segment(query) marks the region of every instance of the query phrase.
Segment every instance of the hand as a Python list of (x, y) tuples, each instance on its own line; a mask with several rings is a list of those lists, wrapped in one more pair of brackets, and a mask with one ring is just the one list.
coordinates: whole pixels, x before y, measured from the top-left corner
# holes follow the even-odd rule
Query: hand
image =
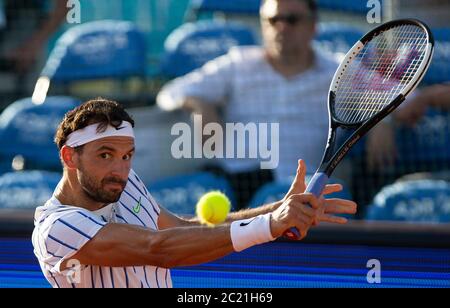
[[(320, 208), (312, 225), (315, 226), (322, 222), (344, 224), (348, 222), (346, 218), (334, 216), (333, 214), (355, 214), (357, 210), (357, 204), (352, 201), (340, 199), (324, 199), (324, 196), (341, 191), (344, 188), (339, 184), (327, 184), (319, 200)], [(306, 173), (306, 166), (303, 160), (298, 160), (298, 167), (296, 176), (288, 192), (281, 202), (282, 204), (292, 196), (304, 193), (306, 189), (305, 177)]]
[[(281, 201), (282, 202), (286, 201), (290, 196), (297, 194), (301, 194), (305, 192), (307, 186), (305, 181), (306, 173), (306, 165), (303, 160), (298, 160), (298, 166), (296, 175), (287, 194), (285, 196)], [(342, 190), (342, 186), (338, 184), (330, 184), (325, 187), (322, 195), (326, 195)]]
[[(343, 217), (335, 216), (333, 215), (338, 214), (349, 214), (354, 215), (357, 211), (357, 204), (353, 201), (341, 199), (327, 199), (321, 198), (320, 203), (321, 207), (318, 212), (317, 221), (313, 223), (313, 227), (317, 225), (321, 222), (333, 223), (338, 224), (346, 224), (349, 220)], [(343, 186), (337, 185), (341, 187), (337, 190), (335, 192), (341, 191)]]
[(293, 194), (279, 206), (271, 215), (271, 228), (272, 236), (275, 238), (281, 237), (285, 232), (287, 230), (293, 227), (297, 228), (300, 234), (300, 240), (306, 237), (309, 229), (317, 218), (319, 207), (320, 209), (319, 201), (313, 194)]
[(384, 167), (393, 165), (397, 156), (397, 152), (395, 138), (395, 134), (393, 126), (389, 123), (383, 122), (379, 122), (372, 130), (369, 134), (368, 137), (366, 146), (367, 160), (369, 170), (382, 170)]

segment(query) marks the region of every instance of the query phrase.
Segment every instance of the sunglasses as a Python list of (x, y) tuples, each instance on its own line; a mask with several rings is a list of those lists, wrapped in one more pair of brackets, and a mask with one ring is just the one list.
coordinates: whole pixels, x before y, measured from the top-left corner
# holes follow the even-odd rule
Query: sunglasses
[(312, 19), (308, 16), (292, 14), (288, 14), (286, 15), (279, 15), (267, 18), (265, 18), (272, 26), (276, 25), (279, 22), (283, 22), (291, 26), (295, 26), (299, 23)]

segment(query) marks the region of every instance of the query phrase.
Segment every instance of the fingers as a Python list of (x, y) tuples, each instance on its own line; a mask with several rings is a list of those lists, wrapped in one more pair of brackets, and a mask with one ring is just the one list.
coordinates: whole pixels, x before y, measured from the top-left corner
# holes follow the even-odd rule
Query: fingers
[(306, 171), (306, 165), (304, 161), (303, 160), (299, 160), (298, 162), (298, 166), (296, 175), (293, 181), (289, 191), (287, 195), (298, 194), (302, 193), (305, 191), (306, 187), (305, 181)]
[(345, 224), (349, 221), (346, 218), (334, 216), (326, 214), (325, 214), (320, 217), (320, 222), (334, 223), (337, 224)]
[(306, 168), (305, 164), (303, 160), (299, 160), (298, 163), (298, 165), (296, 175), (294, 179), (293, 184), (297, 183), (300, 180), (304, 182), (304, 180), (306, 173)]
[(339, 199), (329, 199), (324, 201), (324, 213), (319, 214), (318, 221), (321, 222), (325, 222), (339, 224), (346, 224), (348, 221), (348, 219), (331, 215), (329, 214), (355, 214), (357, 210), (357, 205), (354, 201)]
[(300, 212), (301, 214), (310, 218), (312, 218), (316, 217), (317, 213), (317, 211), (309, 206), (310, 205), (300, 203), (299, 204), (295, 204), (300, 210)]
[[(352, 214), (356, 213), (357, 206), (355, 202), (349, 200), (339, 199), (330, 199), (326, 200), (322, 198), (318, 199), (313, 194), (293, 194), (285, 202), (283, 207), (277, 210), (278, 215), (276, 215), (282, 224), (283, 226), (280, 234), (283, 234), (288, 228), (295, 227), (299, 232), (300, 236), (299, 240), (303, 239), (307, 234), (310, 227), (318, 225), (319, 222), (323, 222), (339, 224), (345, 224), (349, 221), (346, 218), (334, 216), (334, 214)], [(328, 185), (327, 192), (335, 192), (341, 190), (342, 186), (338, 184), (334, 185)]]
[(300, 159), (298, 162), (298, 167), (296, 177), (297, 178), (301, 179), (304, 183), (304, 181), (306, 174), (306, 165), (304, 161)]
[(325, 213), (330, 214), (356, 214), (357, 210), (357, 204), (354, 202), (349, 200), (337, 199), (329, 199), (325, 200)]
[(318, 209), (320, 206), (319, 199), (312, 194), (310, 193), (305, 193), (303, 194), (299, 194), (291, 195), (288, 200), (290, 200), (289, 199), (301, 204), (308, 204), (314, 209)]
[[(288, 228), (295, 227), (299, 232), (301, 236), (297, 239), (300, 240), (306, 237), (308, 230), (317, 219), (318, 215), (318, 201), (316, 197), (310, 194), (299, 194), (295, 195), (291, 195), (287, 200), (282, 207), (278, 209), (272, 217), (276, 220), (281, 222), (284, 226), (282, 232), (284, 233)], [(313, 208), (314, 205), (317, 208)]]
[(312, 223), (316, 218), (318, 214), (316, 209), (314, 209), (307, 204), (300, 202), (299, 201), (294, 199), (290, 199), (288, 203), (288, 204), (291, 209), (294, 223), (296, 221), (300, 221), (308, 225), (311, 225)]
[(343, 186), (340, 184), (329, 184), (327, 185), (326, 185), (323, 191), (322, 195), (326, 195), (342, 191), (343, 190)]

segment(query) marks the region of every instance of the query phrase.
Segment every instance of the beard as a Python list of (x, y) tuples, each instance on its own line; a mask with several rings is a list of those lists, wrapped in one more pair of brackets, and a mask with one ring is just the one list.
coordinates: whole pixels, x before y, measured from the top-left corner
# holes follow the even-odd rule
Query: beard
[[(120, 198), (126, 186), (126, 182), (119, 178), (115, 177), (107, 177), (99, 181), (93, 177), (80, 166), (80, 170), (78, 174), (78, 179), (83, 190), (86, 195), (92, 200), (99, 203), (103, 203), (108, 204), (117, 202)], [(118, 184), (122, 187), (119, 189), (106, 189), (105, 186), (109, 184)]]

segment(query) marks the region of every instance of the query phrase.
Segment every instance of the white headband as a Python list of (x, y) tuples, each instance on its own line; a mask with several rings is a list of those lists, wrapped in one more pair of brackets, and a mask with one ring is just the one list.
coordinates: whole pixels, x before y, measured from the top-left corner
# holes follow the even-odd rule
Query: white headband
[(134, 139), (134, 134), (132, 124), (124, 120), (121, 125), (117, 129), (109, 124), (107, 128), (104, 132), (98, 133), (97, 129), (100, 124), (96, 124), (90, 125), (82, 129), (75, 131), (68, 136), (66, 143), (67, 146), (72, 147), (76, 147), (81, 146), (93, 141), (104, 138), (109, 137), (130, 137)]

